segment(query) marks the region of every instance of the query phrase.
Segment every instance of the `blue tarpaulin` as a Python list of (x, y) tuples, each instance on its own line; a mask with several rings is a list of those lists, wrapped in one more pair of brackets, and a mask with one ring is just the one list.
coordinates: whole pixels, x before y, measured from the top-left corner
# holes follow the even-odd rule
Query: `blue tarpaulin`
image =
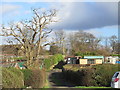
[(116, 61), (116, 63), (120, 64), (120, 61)]

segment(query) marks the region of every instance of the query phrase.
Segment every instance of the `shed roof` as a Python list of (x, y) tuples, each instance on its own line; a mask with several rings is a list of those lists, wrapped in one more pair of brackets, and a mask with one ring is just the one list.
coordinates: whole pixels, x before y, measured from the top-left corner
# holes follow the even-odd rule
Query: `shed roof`
[(84, 56), (84, 58), (89, 59), (101, 59), (99, 58), (103, 59), (105, 57), (103, 56)]

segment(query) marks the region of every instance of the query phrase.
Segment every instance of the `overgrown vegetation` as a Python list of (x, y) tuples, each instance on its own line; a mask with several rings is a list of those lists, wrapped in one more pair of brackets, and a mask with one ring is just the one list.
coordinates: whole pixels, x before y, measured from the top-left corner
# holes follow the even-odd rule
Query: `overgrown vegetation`
[(30, 86), (32, 84), (30, 83), (32, 76), (32, 70), (28, 69), (24, 69), (22, 70), (21, 70), (24, 75), (24, 85), (26, 86)]
[(23, 69), (25, 70), (20, 70), (23, 72), (24, 76), (24, 82), (25, 86), (28, 86), (26, 87), (31, 86), (33, 88), (42, 88), (44, 86), (46, 78), (46, 75), (44, 70), (36, 69), (31, 70), (29, 69)]
[(60, 61), (64, 59), (63, 58), (62, 54), (56, 54), (54, 55), (49, 58), (44, 60), (44, 66), (48, 71), (52, 65), (56, 64)]
[(32, 77), (30, 82), (31, 82), (32, 89), (33, 88), (40, 88), (44, 87), (46, 79), (46, 74), (44, 70), (43, 70), (36, 69), (32, 70)]
[(92, 86), (88, 87), (82, 86), (77, 86), (74, 88), (90, 88), (88, 89), (93, 88), (102, 88), (100, 89), (104, 88), (102, 89), (107, 88), (112, 88), (110, 87), (96, 87)]
[(110, 56), (116, 56), (120, 57), (120, 54), (113, 54)]
[(22, 70), (14, 68), (3, 68), (2, 71), (2, 76), (3, 88), (22, 88), (30, 86), (33, 88), (40, 88), (44, 87), (46, 78), (46, 75), (44, 70), (34, 69), (33, 70), (27, 69)]
[(102, 65), (96, 65), (91, 67), (81, 68), (74, 65), (75, 66), (72, 66), (68, 65), (64, 66), (64, 70), (65, 69), (63, 73), (65, 77), (65, 79), (66, 79), (72, 82), (73, 83), (74, 83), (79, 86), (103, 86), (107, 87), (105, 86), (109, 87), (111, 82), (111, 79), (113, 75), (115, 72), (120, 70), (120, 65), (115, 64), (117, 65), (108, 64), (104, 64)]
[(9, 58), (14, 60), (16, 61), (17, 60), (26, 60), (26, 58), (24, 57), (12, 57), (14, 58)]
[(84, 53), (78, 52), (74, 54), (76, 55), (74, 56), (82, 56), (82, 57), (86, 55), (89, 56), (93, 55), (92, 56), (97, 55), (97, 53), (95, 52), (86, 52)]
[(12, 68), (2, 68), (2, 78), (3, 88), (22, 88), (24, 85), (24, 76), (22, 72), (18, 69)]

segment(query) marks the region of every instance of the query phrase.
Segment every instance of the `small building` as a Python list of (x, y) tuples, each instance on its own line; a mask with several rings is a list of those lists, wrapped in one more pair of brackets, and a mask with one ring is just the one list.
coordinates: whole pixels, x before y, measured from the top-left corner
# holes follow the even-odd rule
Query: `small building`
[(87, 62), (88, 64), (87, 59), (79, 59), (79, 64), (87, 64)]
[(84, 58), (83, 58), (80, 56), (68, 56), (70, 57), (66, 57), (65, 60), (67, 64), (79, 64), (83, 65), (92, 64), (102, 64), (104, 61), (104, 56), (84, 56)]
[(105, 57), (106, 64), (107, 63), (116, 64), (114, 63), (119, 62), (119, 57), (117, 56), (109, 56)]
[(102, 64), (104, 61), (104, 56), (84, 56), (84, 58), (80, 59), (79, 60), (79, 64)]
[(72, 56), (67, 56), (69, 57), (65, 57), (65, 62), (68, 64), (79, 64), (79, 60), (78, 57)]

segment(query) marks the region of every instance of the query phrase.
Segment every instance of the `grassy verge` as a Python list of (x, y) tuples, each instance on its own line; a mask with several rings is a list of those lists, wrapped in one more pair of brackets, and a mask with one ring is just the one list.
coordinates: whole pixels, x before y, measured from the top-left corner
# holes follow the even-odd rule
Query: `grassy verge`
[(77, 86), (74, 88), (112, 88), (110, 87), (101, 87), (89, 86), (90, 87), (82, 86)]
[(49, 82), (46, 78), (46, 82), (44, 87), (42, 88), (50, 88)]

